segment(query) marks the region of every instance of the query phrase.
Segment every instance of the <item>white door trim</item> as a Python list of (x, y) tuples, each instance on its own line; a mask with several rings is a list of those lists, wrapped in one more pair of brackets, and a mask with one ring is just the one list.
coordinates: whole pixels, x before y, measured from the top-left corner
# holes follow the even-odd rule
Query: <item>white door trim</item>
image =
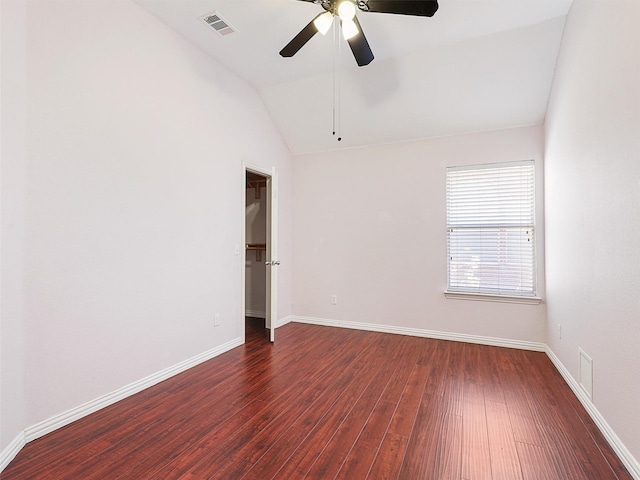
[(271, 264), (269, 268), (267, 294), (267, 306), (269, 319), (267, 322), (270, 333), (270, 340), (273, 344), (275, 340), (275, 331), (278, 318), (277, 311), (278, 273), (279, 258), (278, 251), (278, 178), (275, 166), (273, 166), (271, 175), (267, 181), (267, 203), (268, 207), (267, 212), (267, 236), (269, 243), (267, 247), (270, 251), (270, 260)]

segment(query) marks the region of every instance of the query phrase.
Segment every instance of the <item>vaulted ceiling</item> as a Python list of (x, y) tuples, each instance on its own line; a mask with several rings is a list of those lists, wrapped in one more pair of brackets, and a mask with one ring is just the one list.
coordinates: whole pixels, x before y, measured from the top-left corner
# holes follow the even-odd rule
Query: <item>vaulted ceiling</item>
[[(252, 85), (259, 93), (292, 152), (296, 154), (543, 123), (564, 24), (572, 0), (441, 0), (438, 12), (431, 18), (363, 12), (357, 14), (376, 59), (366, 67), (357, 66), (345, 41), (329, 33), (325, 36), (317, 34), (293, 58), (281, 58), (278, 53), (322, 8), (314, 3), (291, 0), (133, 0)], [(235, 29), (236, 33), (220, 36), (200, 19), (215, 11)]]

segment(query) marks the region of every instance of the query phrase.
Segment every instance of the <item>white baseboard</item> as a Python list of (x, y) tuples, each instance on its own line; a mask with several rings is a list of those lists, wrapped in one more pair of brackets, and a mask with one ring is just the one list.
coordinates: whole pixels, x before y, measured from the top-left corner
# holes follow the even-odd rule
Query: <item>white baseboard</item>
[(103, 408), (152, 386), (236, 347), (241, 345), (242, 341), (239, 337), (224, 344), (179, 363), (93, 400), (31, 426), (25, 429), (25, 438), (27, 443)]
[(498, 338), (464, 334), (437, 331), (395, 326), (375, 324), (340, 320), (333, 320), (314, 317), (296, 316), (291, 316), (291, 321), (310, 324), (331, 326), (354, 329), (413, 336), (478, 344), (543, 352), (546, 351), (546, 344), (542, 343)]
[(585, 392), (560, 360), (551, 349), (548, 345), (545, 351), (548, 356), (556, 368), (577, 397), (601, 432), (630, 473), (635, 480), (640, 480), (640, 463), (636, 460), (610, 426)]
[(245, 316), (249, 317), (262, 318), (266, 318), (266, 315), (264, 311), (252, 310), (247, 310), (249, 309), (245, 310)]
[[(291, 322), (330, 326), (445, 340), (458, 341), (486, 345), (545, 352), (584, 407), (635, 480), (640, 480), (640, 464), (633, 456), (622, 442), (553, 351), (544, 343), (531, 342), (498, 338), (453, 333), (394, 326), (290, 315), (277, 321), (276, 328)], [(130, 396), (236, 347), (242, 345), (242, 340), (238, 338), (227, 343), (144, 378), (110, 393), (29, 427), (19, 434), (0, 454), (0, 473), (13, 460), (25, 444), (72, 422)]]
[(179, 363), (107, 394), (26, 428), (23, 432), (18, 435), (0, 454), (0, 473), (11, 462), (23, 447), (27, 443), (55, 430), (141, 391), (176, 375), (203, 362), (241, 345), (242, 341), (239, 337), (224, 344)]
[(291, 320), (292, 322), (294, 317), (290, 316), (288, 316), (277, 320), (275, 327), (277, 328), (281, 327), (291, 322)]
[(0, 472), (2, 472), (17, 455), (26, 443), (25, 436), (24, 432), (20, 432), (0, 453)]
[(640, 480), (640, 464), (633, 456), (612, 429), (584, 391), (555, 354), (546, 344), (542, 343), (460, 334), (393, 326), (338, 320), (333, 320), (314, 317), (292, 316), (290, 320), (295, 322), (355, 329), (423, 337), (428, 338), (466, 342), (479, 344), (544, 352), (546, 353), (591, 417), (611, 446), (635, 480)]

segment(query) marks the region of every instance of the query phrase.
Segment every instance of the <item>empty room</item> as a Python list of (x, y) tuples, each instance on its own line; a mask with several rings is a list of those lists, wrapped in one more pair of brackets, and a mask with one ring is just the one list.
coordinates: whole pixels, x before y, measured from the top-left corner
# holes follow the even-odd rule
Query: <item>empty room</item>
[(627, 0), (2, 0), (0, 4), (0, 479), (273, 479), (640, 480), (640, 1)]

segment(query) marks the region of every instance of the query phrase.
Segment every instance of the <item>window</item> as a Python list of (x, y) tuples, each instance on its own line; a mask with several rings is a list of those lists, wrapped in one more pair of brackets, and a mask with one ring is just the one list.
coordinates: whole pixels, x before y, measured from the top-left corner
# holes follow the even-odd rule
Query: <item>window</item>
[(509, 297), (536, 297), (534, 205), (534, 161), (521, 161), (508, 163), (448, 168), (446, 184), (448, 276), (447, 292)]

